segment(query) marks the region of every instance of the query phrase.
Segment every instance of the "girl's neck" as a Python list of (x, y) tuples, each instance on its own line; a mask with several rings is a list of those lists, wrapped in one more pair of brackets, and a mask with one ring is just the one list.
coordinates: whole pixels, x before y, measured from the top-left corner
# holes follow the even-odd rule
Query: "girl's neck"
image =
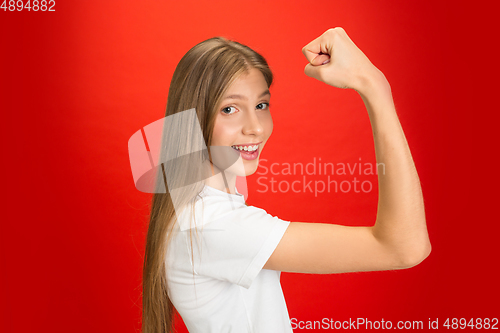
[(206, 185), (221, 191), (232, 194), (236, 194), (235, 190), (236, 186), (236, 175), (232, 173), (228, 172), (221, 172), (217, 167), (210, 163), (212, 172), (211, 171), (212, 176), (204, 181)]

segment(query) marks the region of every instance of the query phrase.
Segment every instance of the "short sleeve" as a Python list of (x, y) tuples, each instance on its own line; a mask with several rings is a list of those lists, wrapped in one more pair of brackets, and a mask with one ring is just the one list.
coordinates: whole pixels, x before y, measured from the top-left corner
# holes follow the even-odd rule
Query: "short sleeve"
[[(268, 214), (265, 210), (251, 206), (242, 205), (224, 213), (210, 216), (210, 221), (206, 223), (197, 223), (198, 227), (193, 230), (184, 232), (187, 239), (187, 245), (192, 244), (192, 262), (195, 274), (226, 281), (248, 288), (252, 283), (276, 248), (290, 223)], [(211, 209), (209, 204), (204, 215), (210, 215)]]

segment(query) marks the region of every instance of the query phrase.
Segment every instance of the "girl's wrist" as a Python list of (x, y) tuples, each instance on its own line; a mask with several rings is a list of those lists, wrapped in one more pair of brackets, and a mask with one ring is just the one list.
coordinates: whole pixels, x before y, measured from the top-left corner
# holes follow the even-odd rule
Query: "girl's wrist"
[(382, 101), (383, 100), (392, 101), (392, 96), (390, 84), (383, 73), (374, 66), (372, 70), (363, 72), (363, 74), (359, 76), (358, 81), (358, 88), (354, 89), (362, 96), (363, 100), (373, 101), (374, 102), (378, 100)]

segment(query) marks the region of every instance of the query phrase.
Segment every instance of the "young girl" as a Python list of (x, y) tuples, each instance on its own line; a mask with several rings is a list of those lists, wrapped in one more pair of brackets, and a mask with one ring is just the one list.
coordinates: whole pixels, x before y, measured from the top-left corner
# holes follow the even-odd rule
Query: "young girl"
[(166, 193), (154, 194), (146, 245), (143, 281), (143, 333), (171, 332), (175, 306), (190, 332), (292, 332), (291, 326), (280, 283), (280, 271), (324, 274), (409, 268), (421, 262), (431, 252), (419, 179), (406, 140), (395, 111), (389, 84), (383, 75), (354, 44), (342, 28), (330, 29), (302, 49), (308, 61), (305, 74), (334, 87), (355, 89), (364, 101), (372, 125), (377, 163), (385, 163), (386, 173), (379, 175), (379, 201), (376, 222), (373, 227), (350, 227), (332, 224), (288, 222), (269, 215), (264, 210), (246, 205), (243, 197), (236, 189), (236, 176), (249, 176), (257, 170), (260, 155), (274, 127), (269, 109), (272, 74), (264, 58), (246, 46), (221, 38), (212, 38), (193, 47), (179, 62), (170, 85), (166, 114), (170, 122), (164, 129), (164, 146), (170, 156), (159, 177), (165, 183)]

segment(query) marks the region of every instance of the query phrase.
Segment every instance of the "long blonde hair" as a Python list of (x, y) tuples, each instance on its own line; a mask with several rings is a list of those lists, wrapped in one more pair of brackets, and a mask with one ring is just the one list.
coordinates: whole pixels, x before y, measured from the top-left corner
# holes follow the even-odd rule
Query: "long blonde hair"
[[(237, 77), (253, 68), (260, 70), (266, 81), (269, 88), (272, 84), (273, 75), (265, 59), (259, 54), (245, 45), (220, 37), (214, 37), (198, 44), (188, 51), (179, 62), (173, 75), (169, 90), (166, 112), (166, 117), (195, 107), (197, 117), (202, 130), (205, 143), (209, 151), (215, 120), (219, 106), (226, 91), (230, 85)], [(167, 281), (165, 263), (166, 253), (172, 230), (176, 220), (176, 216), (170, 192), (165, 183), (166, 193), (157, 193), (153, 194), (149, 225), (146, 240), (146, 245), (143, 272), (143, 294), (142, 333), (168, 333), (173, 331), (174, 308), (168, 296)], [(179, 179), (186, 176), (186, 170), (183, 166), (169, 170), (170, 174)], [(181, 200), (184, 204), (190, 202), (192, 196), (200, 192), (191, 194)]]

